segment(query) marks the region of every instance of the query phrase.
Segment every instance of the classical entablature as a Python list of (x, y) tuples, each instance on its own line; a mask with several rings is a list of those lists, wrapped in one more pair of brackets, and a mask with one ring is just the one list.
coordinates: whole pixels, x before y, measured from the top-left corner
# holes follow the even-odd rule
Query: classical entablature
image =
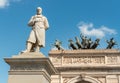
[(90, 66), (94, 67), (98, 67), (96, 66), (100, 67), (100, 65), (103, 69), (105, 67), (109, 67), (113, 65), (114, 65), (114, 68), (117, 64), (117, 68), (120, 62), (120, 54), (119, 50), (116, 50), (110, 49), (108, 50), (59, 50), (61, 51), (57, 50), (50, 51), (49, 56), (51, 57), (49, 57), (56, 68), (57, 67), (69, 67), (71, 66), (76, 67), (80, 66), (85, 67), (89, 67), (87, 66), (92, 67)]
[(120, 77), (120, 51), (115, 49), (86, 49), (82, 50), (51, 50), (49, 53), (49, 57), (54, 66), (58, 71), (59, 73), (58, 75), (54, 75), (51, 77), (52, 81), (51, 83), (119, 83)]

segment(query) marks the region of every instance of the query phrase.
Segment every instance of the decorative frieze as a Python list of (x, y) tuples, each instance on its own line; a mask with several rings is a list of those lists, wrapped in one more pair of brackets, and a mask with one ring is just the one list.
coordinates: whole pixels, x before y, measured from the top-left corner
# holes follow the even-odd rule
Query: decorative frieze
[(104, 56), (79, 56), (77, 57), (64, 57), (63, 60), (63, 64), (105, 64), (105, 60)]
[(118, 56), (107, 56), (107, 64), (117, 64), (118, 62)]
[(50, 56), (49, 56), (51, 60), (55, 67), (59, 67), (63, 65), (67, 65), (65, 66), (70, 65), (68, 66), (73, 65), (73, 66), (76, 65), (80, 65), (89, 64), (93, 64), (98, 65), (96, 64), (101, 65), (113, 65), (120, 64), (120, 52), (117, 50), (74, 50), (76, 51), (72, 50), (74, 51), (68, 50), (64, 50), (66, 51), (55, 51), (51, 52), (53, 51), (50, 52)]

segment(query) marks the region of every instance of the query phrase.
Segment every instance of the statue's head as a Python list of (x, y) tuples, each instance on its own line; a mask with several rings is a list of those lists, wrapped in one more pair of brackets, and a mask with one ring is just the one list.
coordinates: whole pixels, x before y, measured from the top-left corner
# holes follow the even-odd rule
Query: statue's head
[(37, 7), (37, 15), (43, 14), (42, 13), (42, 8), (41, 7)]

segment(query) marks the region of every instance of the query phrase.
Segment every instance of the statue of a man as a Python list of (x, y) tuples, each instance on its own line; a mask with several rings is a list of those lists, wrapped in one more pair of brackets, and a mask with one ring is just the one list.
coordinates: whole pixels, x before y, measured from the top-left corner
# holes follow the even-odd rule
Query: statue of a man
[(30, 52), (39, 52), (40, 48), (45, 46), (45, 30), (47, 30), (49, 26), (49, 25), (48, 21), (46, 17), (42, 15), (42, 8), (38, 7), (37, 10), (37, 14), (31, 17), (30, 21), (28, 23), (29, 26), (33, 28), (32, 29), (29, 37), (27, 41), (27, 46), (25, 51), (23, 51), (23, 53)]

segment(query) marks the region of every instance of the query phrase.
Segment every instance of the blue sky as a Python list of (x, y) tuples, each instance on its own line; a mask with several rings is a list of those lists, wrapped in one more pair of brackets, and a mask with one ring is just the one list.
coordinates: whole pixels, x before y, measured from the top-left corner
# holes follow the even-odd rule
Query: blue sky
[(36, 15), (36, 8), (39, 6), (43, 8), (43, 15), (45, 15), (48, 19), (50, 26), (48, 30), (46, 32), (46, 47), (41, 49), (41, 52), (47, 56), (48, 56), (48, 53), (52, 47), (51, 44), (53, 44), (56, 38), (62, 41), (62, 46), (66, 49), (68, 49), (68, 41), (70, 38), (74, 40), (74, 37), (77, 36), (79, 37), (80, 33), (81, 32), (88, 36), (89, 38), (90, 36), (94, 42), (94, 39), (98, 37), (101, 38), (99, 49), (104, 49), (106, 46), (105, 40), (109, 39), (112, 37), (114, 37), (118, 44), (119, 45), (115, 46), (116, 49), (120, 48), (119, 44), (120, 36), (120, 8), (120, 0), (0, 0), (0, 34), (1, 38), (0, 45), (0, 66), (1, 64), (0, 73), (0, 83), (7, 83), (9, 66), (4, 62), (3, 58), (7, 57), (11, 57), (14, 55), (18, 55), (19, 52), (25, 49), (25, 47), (26, 41), (29, 35), (31, 28), (27, 26), (27, 24), (32, 15)]

